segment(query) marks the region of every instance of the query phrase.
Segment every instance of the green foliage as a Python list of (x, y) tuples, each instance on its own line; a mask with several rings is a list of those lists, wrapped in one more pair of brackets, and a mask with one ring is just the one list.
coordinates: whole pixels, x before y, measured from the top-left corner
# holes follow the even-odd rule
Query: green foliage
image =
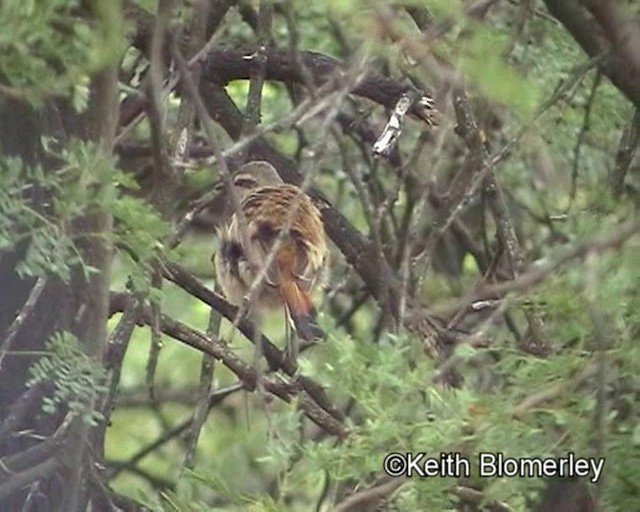
[[(61, 189), (60, 175), (45, 174), (40, 167), (30, 168), (22, 164), (19, 159), (7, 158), (0, 160), (0, 172), (3, 178), (3, 185), (0, 189), (0, 250), (10, 250), (25, 242), (28, 244), (25, 256), (18, 264), (16, 270), (20, 275), (27, 276), (54, 274), (68, 282), (70, 265), (81, 263), (80, 257), (66, 231), (63, 219), (57, 219), (43, 211), (27, 198), (30, 190), (38, 189), (56, 191)], [(56, 206), (65, 205), (56, 200)]]
[(472, 81), (479, 91), (501, 103), (509, 105), (515, 113), (521, 114), (523, 118), (531, 115), (540, 101), (539, 90), (529, 85), (528, 80), (519, 74), (517, 70), (505, 62), (503, 56), (506, 52), (510, 41), (508, 32), (484, 25), (474, 26), (470, 38), (457, 48), (460, 52), (460, 66)]
[[(500, 452), (509, 457), (560, 457), (571, 451), (581, 456), (595, 456), (593, 420), (596, 406), (596, 384), (591, 380), (574, 388), (569, 383), (593, 361), (593, 324), (584, 300), (585, 272), (581, 267), (562, 273), (534, 295), (537, 302), (544, 304), (552, 337), (568, 342), (553, 359), (532, 358), (507, 344), (496, 343), (491, 350), (463, 348), (455, 353), (469, 385), (457, 390), (445, 390), (433, 385), (434, 364), (423, 356), (419, 341), (406, 336), (384, 336), (377, 345), (356, 340), (332, 326), (326, 316), (322, 327), (330, 333), (326, 343), (314, 348), (300, 360), (301, 372), (326, 386), (330, 396), (337, 403), (353, 399), (352, 417), (358, 418), (357, 423), (349, 423), (350, 435), (343, 443), (300, 436), (301, 428), (310, 428), (296, 407), (275, 404), (270, 410), (267, 427), (257, 411), (251, 412), (250, 425), (236, 424), (234, 437), (228, 437), (233, 424), (214, 415), (210, 434), (220, 439), (215, 448), (202, 447), (200, 463), (194, 473), (183, 476), (175, 493), (166, 493), (155, 505), (155, 510), (204, 510), (210, 496), (224, 497), (228, 505), (219, 510), (311, 510), (328, 477), (330, 496), (343, 484), (368, 486), (381, 471), (384, 455), (391, 452), (424, 452), (435, 457), (444, 452), (460, 452), (472, 462), (472, 473), (477, 474), (476, 460), (479, 452)], [(595, 272), (608, 278), (598, 284), (599, 307), (615, 345), (607, 349), (608, 366), (618, 368), (613, 374), (632, 375), (638, 367), (637, 328), (640, 318), (637, 248), (630, 247), (618, 254), (599, 258)], [(610, 388), (617, 411), (608, 418), (605, 472), (607, 510), (623, 510), (634, 502), (627, 483), (637, 474), (640, 446), (637, 425), (637, 383), (630, 379), (619, 389)], [(457, 481), (449, 478), (411, 479), (397, 490), (392, 498), (399, 510), (454, 510), (456, 500), (448, 491)], [(506, 501), (515, 511), (527, 511), (544, 485), (543, 479), (501, 478), (486, 479), (472, 476), (471, 483), (480, 487), (488, 500)], [(566, 390), (551, 401), (543, 401), (518, 419), (513, 416), (513, 409), (525, 399), (560, 383), (566, 384)], [(255, 473), (277, 475), (279, 497), (276, 501), (240, 483)], [(248, 450), (248, 440), (239, 432), (247, 428), (250, 438), (268, 428), (267, 440)], [(490, 366), (489, 387), (473, 385), (482, 381), (486, 360), (496, 361)], [(243, 467), (248, 456), (258, 467)], [(492, 332), (498, 341), (504, 337), (501, 329)], [(237, 446), (232, 450), (225, 448), (232, 438)]]
[[(52, 141), (44, 141), (49, 155), (61, 162), (57, 170), (45, 172), (42, 168), (25, 166), (18, 158), (0, 158), (0, 172), (3, 177), (3, 186), (0, 190), (0, 250), (10, 250), (23, 243), (27, 243), (26, 255), (18, 264), (16, 269), (19, 274), (25, 276), (56, 275), (65, 281), (69, 280), (71, 267), (78, 264), (87, 275), (93, 270), (84, 264), (77, 246), (77, 237), (70, 228), (74, 220), (82, 216), (105, 211), (113, 215), (115, 222), (112, 242), (126, 248), (141, 268), (140, 272), (134, 272), (140, 290), (146, 289), (143, 271), (161, 247), (161, 240), (168, 232), (168, 226), (147, 202), (122, 193), (123, 188), (130, 190), (137, 187), (130, 175), (116, 169), (113, 159), (95, 144), (72, 139), (67, 146), (57, 152)], [(33, 197), (49, 197), (50, 201), (39, 205)]]
[(49, 96), (72, 96), (74, 108), (81, 110), (86, 106), (88, 78), (92, 72), (113, 61), (122, 47), (120, 20), (115, 2), (98, 2), (98, 16), (107, 22), (99, 24), (99, 28), (92, 27), (83, 17), (79, 16), (80, 4), (77, 0), (52, 0), (44, 2), (33, 0), (5, 0), (0, 5), (0, 80), (7, 83), (12, 94), (36, 105), (40, 105)]
[[(509, 327), (492, 318), (480, 323), (491, 350), (462, 345), (455, 350), (456, 367), (466, 376), (462, 389), (443, 389), (434, 383), (435, 366), (424, 353), (421, 340), (402, 332), (371, 341), (379, 313), (373, 305), (361, 308), (347, 330), (334, 326), (330, 306), (321, 312), (329, 340), (301, 356), (300, 371), (323, 385), (334, 403), (349, 410), (349, 437), (341, 443), (318, 432), (295, 404), (266, 400), (261, 394), (235, 393), (213, 409), (200, 437), (196, 469), (182, 472), (185, 442), (178, 437), (142, 459), (136, 468), (163, 479), (178, 479), (175, 490), (156, 493), (146, 478), (123, 471), (112, 484), (160, 511), (313, 510), (326, 484), (330, 501), (342, 488), (366, 488), (381, 474), (383, 457), (390, 452), (460, 452), (473, 461), (479, 452), (500, 452), (512, 457), (607, 454), (603, 491), (604, 510), (633, 510), (640, 470), (640, 429), (638, 425), (638, 369), (640, 365), (640, 262), (637, 239), (615, 254), (591, 254), (588, 265), (577, 259), (533, 289), (513, 297)], [(498, 149), (540, 113), (507, 157), (493, 170), (506, 196), (528, 261), (553, 258), (557, 239), (573, 242), (605, 231), (635, 213), (629, 201), (613, 200), (603, 186), (629, 105), (605, 79), (591, 102), (588, 126), (585, 117), (596, 72), (581, 68), (587, 59), (564, 29), (537, 14), (528, 19), (520, 35), (514, 27), (518, 7), (496, 3), (485, 21), (468, 21), (459, 2), (434, 0), (427, 3), (446, 33), (428, 49), (458, 69), (492, 150)], [(104, 211), (115, 218), (110, 241), (116, 248), (113, 290), (131, 278), (136, 291), (149, 293), (149, 264), (163, 254), (170, 227), (138, 193), (138, 184), (95, 145), (85, 142), (44, 140), (49, 157), (56, 162), (55, 172), (26, 166), (16, 159), (0, 159), (0, 252), (26, 244), (25, 256), (16, 269), (23, 276), (55, 275), (68, 282), (74, 265), (92, 272), (82, 261), (71, 226), (77, 217)], [(50, 96), (67, 96), (78, 111), (86, 107), (91, 74), (120, 52), (119, 24), (106, 2), (96, 2), (106, 26), (98, 31), (77, 16), (78, 2), (59, 0), (44, 2), (7, 0), (0, 5), (0, 78), (8, 93), (40, 106)], [(426, 84), (435, 83), (429, 67), (407, 64), (408, 49), (425, 42), (396, 2), (334, 1), (309, 4), (294, 2), (301, 47), (338, 56), (365, 49), (396, 77), (407, 71)], [(56, 392), (42, 406), (49, 413), (66, 406), (92, 424), (101, 419), (92, 408), (107, 379), (102, 370), (78, 349), (77, 340), (65, 332), (52, 338), (46, 355), (33, 366), (30, 385), (52, 379)], [(123, 461), (193, 413), (193, 400), (135, 408), (118, 404), (107, 436), (107, 459)], [(423, 126), (407, 119), (400, 143), (404, 172), (414, 172), (415, 183), (447, 184), (464, 157), (460, 143), (446, 121), (424, 153), (416, 156), (415, 171), (408, 157)], [(364, 233), (371, 229), (343, 161), (331, 139), (320, 163), (315, 184), (350, 222)], [(156, 382), (158, 392), (197, 389), (200, 353), (172, 341), (161, 352)], [(392, 496), (400, 510), (453, 510), (457, 500), (449, 491), (458, 482), (450, 477), (408, 480)], [(462, 255), (462, 275), (453, 277), (431, 269), (419, 287), (423, 301), (435, 306), (476, 286), (483, 273), (474, 254)], [(534, 479), (481, 479), (474, 474), (470, 480), (490, 500), (504, 500), (516, 511), (527, 510), (545, 482)], [(162, 311), (196, 329), (206, 330), (209, 308), (172, 284), (164, 283)], [(547, 359), (532, 357), (517, 348), (514, 331), (524, 336), (527, 329), (523, 311), (533, 303), (538, 308), (557, 353)], [(149, 330), (136, 328), (122, 370), (122, 394), (144, 391)], [(369, 173), (366, 155), (348, 141), (345, 148), (353, 163), (347, 169), (369, 183), (378, 180), (381, 197), (399, 186), (398, 172), (382, 160)], [(214, 236), (189, 236), (174, 256), (213, 286), (210, 260)], [(315, 119), (297, 128), (268, 134), (268, 139), (289, 156), (315, 140)], [(268, 82), (264, 85), (262, 123), (280, 120), (292, 107), (286, 87)], [(254, 35), (235, 8), (229, 12), (221, 29), (225, 45), (254, 42)], [(382, 127), (386, 118), (383, 109), (355, 97), (343, 109)], [(402, 220), (411, 190), (400, 189), (382, 219), (385, 229)], [(605, 350), (606, 382), (591, 378), (575, 384), (575, 377), (596, 361), (599, 349)], [(515, 418), (513, 410), (532, 396), (557, 386), (563, 390)], [(606, 393), (605, 447), (597, 447), (598, 388)], [(350, 307), (363, 283), (350, 277), (334, 302)], [(264, 329), (278, 344), (283, 336), (282, 317), (277, 313), (265, 319)], [(273, 28), (274, 42), (283, 49), (289, 44), (286, 22), (276, 13)], [(238, 356), (250, 362), (254, 348), (237, 334), (228, 342)], [(241, 109), (246, 104), (247, 81), (237, 81), (226, 90)], [(187, 175), (188, 186), (206, 190), (214, 170)], [(236, 381), (236, 376), (219, 364), (215, 370), (214, 389)], [(336, 255), (333, 284), (352, 273)], [(552, 104), (546, 104), (562, 81), (572, 84)], [(167, 103), (167, 125), (176, 119), (177, 99)], [(143, 123), (132, 132), (140, 141), (149, 138), (149, 127)], [(557, 212), (566, 213), (564, 221), (539, 222)], [(337, 26), (343, 29), (344, 42), (333, 36)], [(230, 339), (228, 325), (224, 323), (221, 338)], [(155, 11), (155, 0), (138, 2)], [(424, 224), (434, 221), (425, 207)], [(576, 194), (570, 194), (575, 173)], [(127, 57), (136, 62), (137, 50)]]
[(97, 398), (107, 391), (107, 375), (102, 365), (85, 354), (80, 348), (78, 339), (68, 332), (54, 334), (47, 345), (47, 354), (37, 360), (30, 369), (31, 377), (27, 384), (30, 387), (37, 384), (53, 382), (54, 386), (53, 396), (43, 398), (42, 411), (51, 414), (65, 408), (79, 417), (89, 425), (95, 426), (103, 417), (95, 408)]
[[(637, 400), (640, 269), (636, 242), (615, 255), (598, 255), (594, 272), (597, 285), (597, 301), (588, 301), (588, 276), (584, 262), (577, 260), (513, 302), (512, 327), (524, 335), (527, 328), (520, 302), (539, 304), (549, 336), (559, 353), (547, 359), (532, 357), (515, 347), (513, 333), (502, 324), (481, 324), (492, 346), (489, 350), (460, 346), (455, 355), (466, 380), (463, 389), (445, 391), (433, 383), (435, 368), (422, 351), (421, 340), (386, 334), (375, 344), (369, 339), (376, 316), (374, 308), (364, 308), (353, 318), (353, 335), (332, 326), (328, 310), (324, 318), (329, 340), (301, 357), (301, 373), (323, 384), (334, 403), (351, 405), (350, 436), (342, 443), (318, 435), (296, 407), (275, 402), (266, 412), (260, 399), (245, 398), (231, 407), (242, 419), (214, 412), (201, 439), (197, 469), (181, 477), (176, 490), (156, 499), (152, 491), (145, 495), (157, 510), (205, 510), (222, 501), (221, 510), (312, 510), (327, 483), (330, 501), (342, 486), (365, 488), (381, 474), (383, 457), (390, 452), (461, 452), (473, 462), (479, 452), (501, 452), (510, 457), (557, 457), (572, 451), (581, 456), (597, 456), (595, 420), (598, 382), (592, 378), (572, 387), (575, 378), (595, 360), (594, 305), (606, 320), (606, 360), (610, 373), (605, 389), (616, 409), (606, 419), (605, 510), (632, 510), (640, 457)], [(567, 219), (552, 226), (571, 242), (599, 234), (633, 214), (630, 204), (612, 201), (602, 185), (622, 123), (628, 120), (627, 104), (605, 80), (592, 104), (591, 122), (580, 152), (576, 198), (569, 198), (577, 135), (581, 129), (595, 72), (575, 73), (585, 58), (566, 31), (547, 20), (532, 16), (526, 28), (528, 36), (514, 42), (512, 13), (502, 11), (483, 24), (463, 19), (457, 2), (428, 2), (437, 17), (455, 25), (435, 50), (459, 66), (483, 127), (491, 124), (481, 115), (487, 110), (499, 118), (500, 129), (489, 134), (492, 149), (498, 149), (544, 107), (544, 112), (496, 170), (530, 260), (553, 258), (555, 249), (547, 227), (529, 219), (528, 210), (540, 217), (567, 210)], [(338, 55), (341, 48), (327, 34), (325, 12), (347, 25), (352, 33), (369, 34), (367, 46), (394, 65), (402, 66), (399, 50), (386, 39), (373, 37), (372, 5), (356, 1), (336, 1), (299, 9), (301, 46)], [(330, 146), (319, 167), (316, 184), (351, 222), (364, 232), (370, 227), (339, 157)], [(448, 478), (410, 479), (392, 497), (399, 510), (454, 510), (458, 501), (449, 491), (457, 480)], [(504, 500), (516, 511), (529, 510), (545, 483), (542, 479), (480, 478), (475, 473), (470, 483), (483, 491), (486, 500)], [(430, 305), (455, 297), (476, 284), (482, 273), (474, 256), (463, 258), (463, 275), (455, 279), (433, 272), (425, 279), (423, 297)], [(165, 383), (194, 385), (193, 362), (185, 352), (162, 355), (173, 362), (158, 372)], [(167, 291), (168, 311), (192, 325), (206, 326), (207, 310), (172, 291)], [(208, 259), (212, 244), (205, 238), (190, 240), (183, 259), (210, 278)], [(279, 120), (289, 101), (280, 87), (266, 87), (263, 121)], [(183, 453), (177, 442), (163, 453), (150, 456), (143, 467), (173, 476), (178, 472), (170, 464)], [(418, 179), (436, 178), (443, 165), (440, 154), (427, 154), (417, 163)], [(515, 418), (513, 411), (524, 400), (558, 385), (564, 391)], [(140, 385), (145, 353), (130, 354), (127, 385)], [(299, 144), (291, 132), (270, 135), (285, 152), (292, 154)], [(395, 171), (380, 163), (377, 177), (387, 193), (396, 183)], [(407, 121), (400, 144), (405, 157), (420, 128)], [(233, 83), (228, 89), (237, 104), (244, 107), (247, 83)], [(563, 79), (576, 82), (552, 105), (545, 104)], [(129, 415), (120, 421), (116, 413), (112, 434), (116, 440), (125, 438)], [(404, 18), (393, 26), (415, 42), (415, 27)], [(146, 488), (143, 481), (132, 477), (116, 482), (121, 489)], [(400, 218), (407, 200), (402, 190), (392, 212)], [(351, 171), (360, 173), (365, 168), (356, 149)], [(280, 333), (283, 327), (269, 316), (265, 330)], [(243, 356), (251, 352), (241, 340), (235, 339), (232, 346)], [(273, 496), (264, 496), (266, 486), (278, 488)], [(606, 215), (587, 210), (595, 205)], [(230, 377), (218, 375), (220, 386)], [(247, 37), (239, 28), (234, 37)], [(188, 414), (182, 409), (171, 418)], [(539, 162), (552, 162), (545, 170)]]

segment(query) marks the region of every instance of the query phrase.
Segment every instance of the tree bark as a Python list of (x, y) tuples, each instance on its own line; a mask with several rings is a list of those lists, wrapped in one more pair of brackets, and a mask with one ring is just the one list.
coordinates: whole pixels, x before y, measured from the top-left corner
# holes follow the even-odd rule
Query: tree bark
[[(44, 414), (41, 409), (43, 395), (48, 388), (27, 391), (29, 368), (39, 357), (24, 354), (43, 354), (46, 342), (54, 332), (69, 331), (77, 337), (85, 354), (101, 365), (106, 336), (112, 251), (111, 240), (112, 220), (109, 211), (87, 211), (70, 223), (67, 235), (74, 239), (84, 264), (95, 269), (88, 277), (79, 264), (71, 268), (71, 278), (68, 284), (55, 277), (49, 277), (32, 310), (18, 330), (0, 373), (0, 423), (7, 418), (5, 412), (12, 414), (11, 430), (0, 436), (0, 457), (4, 460), (11, 456), (20, 457), (29, 468), (17, 474), (11, 469), (0, 477), (0, 510), (21, 510), (32, 483), (38, 482), (39, 492), (33, 507), (37, 510), (85, 510), (90, 499), (94, 510), (104, 509), (104, 492), (95, 499), (89, 495), (95, 457), (102, 458), (104, 429), (99, 430), (90, 448), (90, 427), (79, 418), (74, 419), (48, 451), (44, 449), (65, 416), (65, 411), (55, 414)], [(4, 157), (18, 157), (28, 166), (40, 165), (48, 172), (56, 171), (56, 165), (46, 156), (41, 144), (42, 137), (55, 135), (58, 140), (67, 141), (72, 137), (98, 143), (104, 152), (111, 154), (117, 123), (118, 102), (117, 87), (117, 62), (112, 62), (91, 79), (89, 108), (80, 116), (73, 114), (70, 105), (63, 102), (49, 102), (40, 110), (15, 102), (0, 104), (0, 151)], [(0, 254), (0, 343), (35, 285), (36, 278), (21, 278), (16, 272), (16, 265), (23, 259), (29, 243), (28, 239), (7, 253)], [(35, 186), (27, 198), (39, 210), (48, 198)], [(27, 436), (17, 437), (10, 434), (27, 429), (46, 439), (41, 442)], [(99, 25), (103, 21), (98, 14), (94, 14)], [(36, 456), (39, 451), (44, 455), (42, 461)]]

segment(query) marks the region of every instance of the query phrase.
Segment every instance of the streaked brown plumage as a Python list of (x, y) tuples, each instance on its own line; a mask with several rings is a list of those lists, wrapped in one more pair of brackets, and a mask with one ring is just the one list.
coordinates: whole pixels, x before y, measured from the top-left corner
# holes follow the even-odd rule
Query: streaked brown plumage
[(274, 168), (268, 162), (254, 161), (244, 165), (231, 178), (241, 203), (241, 208), (246, 220), (247, 233), (243, 236), (241, 224), (236, 212), (232, 213), (229, 219), (220, 232), (220, 247), (214, 257), (214, 261), (219, 283), (228, 300), (237, 305), (241, 304), (261, 267), (265, 263), (273, 245), (289, 221), (289, 231), (284, 234), (262, 286), (252, 305), (255, 310), (259, 311), (265, 308), (284, 307), (300, 338), (310, 340), (321, 336), (322, 332), (315, 323), (315, 311), (309, 295), (320, 284), (326, 266), (328, 253), (324, 229), (319, 211), (308, 196), (295, 186), (283, 183)]

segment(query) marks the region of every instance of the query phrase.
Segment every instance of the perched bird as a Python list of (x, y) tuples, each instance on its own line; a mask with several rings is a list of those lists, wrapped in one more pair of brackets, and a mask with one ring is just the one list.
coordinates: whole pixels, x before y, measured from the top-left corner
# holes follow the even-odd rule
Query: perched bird
[(240, 212), (233, 211), (219, 232), (220, 240), (219, 248), (213, 258), (218, 280), (224, 294), (231, 303), (240, 305), (254, 282), (256, 276), (266, 264), (273, 247), (278, 244), (262, 284), (249, 307), (258, 312), (268, 308), (283, 307), (298, 336), (303, 340), (310, 341), (324, 335), (315, 322), (316, 312), (309, 295), (321, 282), (327, 264), (328, 254), (325, 232), (320, 213), (307, 194), (297, 187), (283, 182), (272, 165), (264, 161), (252, 161), (239, 168), (232, 177), (232, 183), (240, 202), (243, 221), (238, 217)]

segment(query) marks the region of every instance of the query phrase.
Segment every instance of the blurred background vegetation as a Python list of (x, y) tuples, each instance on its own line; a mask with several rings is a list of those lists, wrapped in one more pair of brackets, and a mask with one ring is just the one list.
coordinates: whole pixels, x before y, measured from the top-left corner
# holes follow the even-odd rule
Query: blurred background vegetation
[[(178, 151), (186, 93), (174, 85), (161, 100), (161, 122), (176, 180), (158, 201), (152, 125), (144, 114), (139, 123), (122, 124), (125, 107), (149, 94), (149, 49), (134, 43), (142, 22), (167, 12), (170, 31), (190, 42), (201, 12), (220, 13), (213, 48), (254, 48), (259, 38), (270, 48), (312, 51), (339, 59), (346, 75), (364, 58), (368, 70), (434, 97), (440, 114), (437, 128), (407, 115), (397, 144), (386, 157), (374, 158), (370, 150), (393, 110), (358, 94), (345, 96), (328, 131), (323, 124), (333, 103), (293, 126), (282, 120), (308, 96), (302, 84), (267, 78), (261, 92), (260, 126), (283, 123), (262, 137), (302, 172), (313, 174), (313, 186), (356, 228), (381, 248), (387, 263), (412, 296), (454, 340), (443, 360), (434, 360), (426, 335), (395, 316), (334, 244), (331, 275), (324, 290), (314, 298), (327, 339), (300, 355), (298, 372), (321, 385), (342, 414), (346, 437), (337, 437), (306, 418), (296, 396), (288, 403), (265, 391), (242, 391), (237, 373), (216, 361), (205, 396), (213, 400), (197, 441), (194, 464), (184, 462), (193, 445), (192, 419), (202, 398), (203, 353), (164, 334), (150, 397), (148, 363), (152, 334), (149, 325), (135, 327), (122, 364), (117, 398), (105, 432), (104, 479), (114, 490), (156, 511), (444, 510), (636, 510), (640, 501), (640, 426), (638, 408), (640, 357), (640, 243), (637, 220), (640, 180), (638, 99), (609, 81), (607, 54), (589, 57), (547, 5), (555, 2), (428, 0), (417, 2), (338, 0), (311, 3), (291, 1), (131, 2), (120, 3), (6, 0), (0, 7), (0, 100), (4, 138), (0, 198), (0, 263), (22, 279), (71, 279), (84, 258), (68, 228), (76, 217), (100, 209), (116, 219), (109, 237), (115, 247), (108, 290), (122, 295), (133, 291), (160, 305), (163, 314), (205, 334), (210, 328), (211, 307), (168, 279), (158, 291), (150, 285), (156, 258), (178, 262), (212, 290), (216, 283), (211, 257), (216, 248), (217, 206), (199, 211), (177, 248), (166, 242), (195, 200), (210, 190), (221, 170), (207, 160), (208, 138), (192, 111), (188, 142), (207, 158)], [(558, 457), (570, 452), (586, 457), (607, 457), (601, 482), (528, 478), (385, 480), (381, 467), (385, 453), (421, 452), (500, 453), (514, 457)], [(92, 76), (117, 61), (121, 120), (111, 153), (106, 156), (89, 142), (62, 142), (45, 131), (37, 140), (47, 146), (40, 160), (12, 150), (16, 103), (39, 114), (37, 126), (50, 126), (46, 112), (55, 102), (80, 115), (89, 104)], [(463, 86), (486, 156), (520, 247), (515, 250), (504, 237), (504, 222), (492, 211), (491, 187), (480, 185), (450, 227), (434, 237), (448, 217), (453, 182), (474, 159), (455, 104)], [(254, 346), (224, 318), (218, 336), (242, 360), (252, 365)], [(245, 113), (250, 82), (246, 77), (222, 84), (232, 101)], [(286, 346), (283, 314), (276, 311), (261, 326), (278, 348)], [(638, 3), (617, 1), (611, 3), (640, 34)], [(56, 351), (55, 345), (33, 349), (16, 343), (8, 359)], [(506, 292), (482, 295), (482, 287), (515, 279), (519, 284)], [(223, 121), (213, 125), (223, 150), (235, 143)], [(260, 152), (242, 149), (228, 159), (231, 166)], [(443, 368), (462, 377), (455, 385), (442, 385)], [(112, 334), (124, 317), (121, 311), (109, 316), (107, 331)], [(25, 185), (47, 191), (44, 204), (25, 191)], [(30, 242), (15, 265), (9, 256), (26, 238)], [(381, 491), (351, 506), (348, 500), (372, 489)], [(529, 283), (516, 280), (539, 269), (541, 275)], [(16, 312), (9, 307), (0, 319), (10, 323)], [(579, 2), (568, 2), (586, 15), (592, 13)], [(106, 392), (100, 376), (89, 385)], [(537, 343), (546, 349), (542, 356), (529, 349)], [(420, 14), (433, 17), (420, 28)], [(532, 317), (544, 331), (532, 332)], [(8, 280), (0, 293), (11, 295)]]

